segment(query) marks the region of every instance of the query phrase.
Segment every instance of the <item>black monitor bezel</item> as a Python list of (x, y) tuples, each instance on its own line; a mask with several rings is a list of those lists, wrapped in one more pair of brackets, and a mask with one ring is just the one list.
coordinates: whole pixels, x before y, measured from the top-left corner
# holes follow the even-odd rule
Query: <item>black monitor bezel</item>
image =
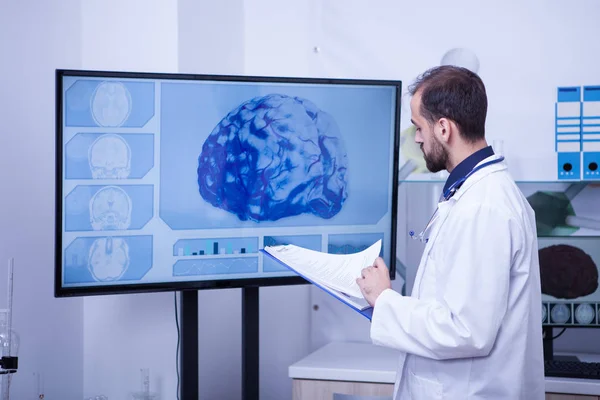
[(285, 286), (310, 283), (300, 276), (276, 277), (266, 277), (246, 279), (228, 279), (205, 281), (181, 281), (154, 283), (126, 284), (77, 287), (63, 287), (62, 282), (62, 244), (63, 172), (63, 78), (68, 76), (77, 77), (136, 79), (157, 79), (213, 81), (318, 84), (388, 86), (396, 86), (393, 166), (392, 177), (392, 209), (389, 271), (391, 280), (395, 280), (396, 264), (397, 217), (398, 195), (398, 179), (402, 85), (402, 81), (395, 80), (292, 77), (269, 76), (223, 75), (201, 74), (90, 70), (56, 69), (55, 76), (55, 141), (55, 241), (54, 245), (55, 257), (55, 282), (54, 297), (72, 297), (100, 295), (146, 293), (191, 290), (224, 289), (251, 287)]

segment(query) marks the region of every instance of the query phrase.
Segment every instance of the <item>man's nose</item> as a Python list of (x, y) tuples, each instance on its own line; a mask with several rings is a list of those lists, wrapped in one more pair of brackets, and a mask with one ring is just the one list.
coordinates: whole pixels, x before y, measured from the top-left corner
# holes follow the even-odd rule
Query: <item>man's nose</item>
[(415, 142), (419, 144), (423, 142), (423, 139), (420, 131), (418, 130), (416, 130), (415, 135)]

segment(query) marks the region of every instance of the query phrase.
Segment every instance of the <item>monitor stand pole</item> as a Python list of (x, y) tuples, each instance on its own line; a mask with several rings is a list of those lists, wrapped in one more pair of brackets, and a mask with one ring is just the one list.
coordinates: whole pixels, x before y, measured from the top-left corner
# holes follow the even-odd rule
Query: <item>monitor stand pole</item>
[(553, 351), (553, 341), (552, 339), (553, 335), (553, 331), (552, 327), (544, 326), (543, 329), (543, 349), (544, 359), (547, 360), (553, 360), (554, 356)]
[[(181, 391), (180, 400), (199, 399), (199, 349), (198, 318), (198, 290), (183, 290), (181, 294), (181, 346), (180, 350), (181, 360)], [(259, 400), (259, 287), (242, 287), (242, 400)]]
[(259, 300), (259, 286), (242, 288), (242, 400), (259, 400)]
[(185, 290), (181, 292), (181, 340), (180, 353), (181, 377), (180, 400), (187, 399), (199, 399), (199, 346), (198, 323), (198, 290)]

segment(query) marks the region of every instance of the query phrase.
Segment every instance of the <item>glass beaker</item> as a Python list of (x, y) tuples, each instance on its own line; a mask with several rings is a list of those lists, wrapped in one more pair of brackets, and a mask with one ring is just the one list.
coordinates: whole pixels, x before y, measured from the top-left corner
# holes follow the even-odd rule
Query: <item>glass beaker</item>
[[(8, 310), (4, 309), (0, 311), (0, 357), (17, 357), (20, 341), (19, 335), (12, 329), (8, 333), (7, 318)], [(10, 386), (13, 373), (1, 375), (0, 391), (2, 400), (9, 400), (10, 392)]]
[(150, 392), (150, 377), (148, 368), (140, 368), (141, 378), (141, 391), (132, 393), (133, 399), (138, 400), (158, 400), (158, 394)]

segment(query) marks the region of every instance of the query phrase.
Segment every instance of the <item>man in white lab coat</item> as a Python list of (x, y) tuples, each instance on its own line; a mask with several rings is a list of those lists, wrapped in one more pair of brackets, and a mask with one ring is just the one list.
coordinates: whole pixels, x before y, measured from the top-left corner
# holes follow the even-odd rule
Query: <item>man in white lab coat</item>
[(507, 171), (504, 161), (486, 144), (484, 128), (487, 110), (487, 98), (484, 84), (475, 73), (461, 67), (441, 66), (425, 72), (410, 89), (412, 121), (416, 128), (416, 141), (420, 144), (429, 170), (435, 172), (446, 169), (450, 173), (435, 214), (422, 232), (413, 236), (426, 243), (410, 298), (391, 290), (388, 268), (380, 258), (357, 281), (365, 297), (374, 307), (370, 338), (376, 344), (400, 350), (401, 354), (394, 392), (396, 400), (474, 399), (544, 400), (544, 382), (541, 305), (541, 288), (534, 212)]

